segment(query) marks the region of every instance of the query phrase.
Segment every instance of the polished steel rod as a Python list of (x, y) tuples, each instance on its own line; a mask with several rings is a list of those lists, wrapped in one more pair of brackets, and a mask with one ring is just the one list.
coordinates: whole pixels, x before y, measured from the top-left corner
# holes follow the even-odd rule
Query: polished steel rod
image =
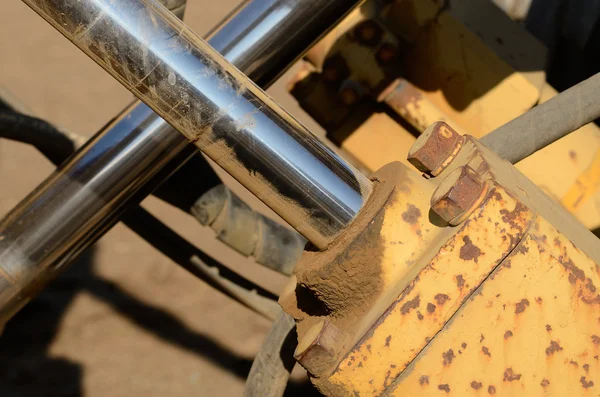
[[(43, 284), (96, 240), (117, 221), (121, 213), (151, 192), (174, 170), (195, 153), (194, 146), (143, 103), (138, 103), (131, 106), (101, 131), (14, 209), (9, 216), (0, 223), (0, 323), (13, 315)], [(256, 0), (245, 2), (209, 34), (209, 43), (235, 65), (261, 86), (266, 87), (272, 82), (315, 41), (357, 4), (359, 0)]]
[(114, 77), (247, 188), (317, 247), (323, 248), (352, 221), (365, 202), (371, 191), (371, 182), (327, 147), (205, 42), (156, 0), (23, 0)]

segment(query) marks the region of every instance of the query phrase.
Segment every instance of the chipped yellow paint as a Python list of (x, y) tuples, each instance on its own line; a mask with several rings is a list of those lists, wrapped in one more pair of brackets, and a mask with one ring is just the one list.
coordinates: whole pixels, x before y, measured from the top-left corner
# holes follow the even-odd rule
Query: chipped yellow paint
[[(421, 263), (414, 266), (421, 270), (391, 306), (344, 359), (328, 381), (335, 386), (344, 390), (350, 395), (377, 396), (397, 377), (456, 311), (469, 295), (508, 253), (520, 239), (530, 220), (531, 213), (517, 202), (501, 188), (495, 187), (491, 191), (481, 210), (468, 221), (437, 251), (433, 259), (421, 256)], [(510, 223), (500, 220), (508, 214), (512, 214)]]
[[(489, 395), (508, 396), (600, 396), (600, 296), (597, 289), (600, 284), (600, 267), (578, 249), (546, 221), (539, 216), (524, 240), (493, 273), (419, 356), (395, 382), (389, 390), (391, 396)], [(452, 362), (444, 364), (449, 351), (453, 352)]]

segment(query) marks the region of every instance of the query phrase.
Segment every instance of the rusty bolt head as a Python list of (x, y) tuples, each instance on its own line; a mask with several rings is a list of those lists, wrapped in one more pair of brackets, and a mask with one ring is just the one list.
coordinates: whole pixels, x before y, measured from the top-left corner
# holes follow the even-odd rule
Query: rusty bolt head
[(362, 87), (358, 83), (348, 80), (343, 83), (338, 95), (341, 101), (344, 105), (349, 106), (354, 105), (361, 98), (362, 94)]
[(379, 49), (376, 54), (376, 59), (380, 64), (385, 65), (389, 63), (396, 58), (398, 50), (393, 44), (389, 43), (383, 43)]
[(329, 83), (339, 84), (340, 82), (344, 80), (350, 75), (350, 71), (346, 62), (344, 58), (339, 54), (337, 54), (329, 58), (324, 61), (322, 73), (324, 80)]
[(485, 190), (485, 183), (481, 178), (478, 173), (468, 166), (461, 166), (450, 173), (441, 183), (432, 195), (431, 204), (432, 210), (448, 223), (452, 224), (456, 224), (463, 220), (471, 211), (479, 201)]
[(463, 137), (453, 129), (445, 122), (439, 121), (428, 127), (419, 137), (410, 149), (408, 155), (408, 161), (421, 172), (429, 173), (435, 176), (449, 163), (456, 154), (462, 145)]
[(371, 46), (376, 46), (381, 40), (383, 36), (384, 32), (377, 22), (371, 20), (367, 20), (358, 24), (354, 30), (357, 41), (364, 45)]
[(323, 374), (336, 363), (337, 355), (337, 347), (341, 338), (341, 330), (327, 320), (322, 320), (311, 327), (301, 338), (294, 354), (295, 359), (312, 375), (317, 377)]
[(357, 92), (353, 87), (344, 87), (340, 92), (340, 98), (343, 104), (347, 106), (350, 106), (356, 103), (360, 97), (360, 96)]

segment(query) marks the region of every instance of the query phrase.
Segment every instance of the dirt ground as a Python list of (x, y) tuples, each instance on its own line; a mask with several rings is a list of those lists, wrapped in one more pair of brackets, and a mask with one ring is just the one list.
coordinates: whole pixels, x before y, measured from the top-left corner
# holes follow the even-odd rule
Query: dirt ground
[[(76, 263), (10, 322), (0, 340), (0, 397), (57, 396), (66, 397), (143, 396), (240, 396), (252, 360), (270, 326), (270, 322), (258, 316), (189, 275), (120, 223), (108, 233)], [(20, 1), (7, 1), (0, 16), (0, 84), (10, 90), (40, 117), (79, 134), (91, 136), (132, 99), (130, 94)], [(215, 240), (212, 232), (199, 226), (192, 218), (150, 197), (143, 203), (146, 208), (206, 252), (275, 292), (283, 289), (286, 279), (243, 258)], [(5, 214), (53, 170), (53, 166), (31, 147), (0, 139), (0, 216)], [(237, 4), (239, 0), (190, 0), (185, 21), (198, 33), (206, 32)], [(269, 92), (314, 131), (316, 125), (302, 113), (286, 91), (284, 78)], [(299, 374), (289, 391), (289, 395), (314, 395)], [(230, 186), (263, 212), (271, 213), (233, 181), (226, 179)]]

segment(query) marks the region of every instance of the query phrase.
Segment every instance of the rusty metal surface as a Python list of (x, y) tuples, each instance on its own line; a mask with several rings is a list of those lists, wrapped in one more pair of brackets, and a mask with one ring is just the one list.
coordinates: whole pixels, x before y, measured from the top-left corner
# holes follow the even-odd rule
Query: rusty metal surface
[[(320, 253), (316, 256), (306, 253), (299, 265), (296, 282), (282, 298), (283, 307), (297, 319), (300, 339), (325, 318), (347, 334), (329, 345), (328, 356), (313, 373), (315, 385), (325, 394), (331, 396), (388, 396), (486, 393), (502, 395), (584, 395), (596, 383), (600, 339), (591, 338), (600, 334), (600, 294), (595, 290), (600, 278), (600, 247), (595, 237), (523, 175), (472, 137), (466, 136), (460, 149), (438, 176), (409, 184), (400, 182), (411, 176), (400, 165), (392, 168), (400, 177), (383, 177), (395, 187), (384, 203), (371, 210), (370, 222), (363, 220), (361, 233), (344, 241), (337, 241), (329, 248), (334, 254)], [(467, 212), (450, 227), (428, 209), (428, 200), (433, 196), (433, 211), (438, 199), (431, 189), (435, 185), (439, 192), (459, 188), (461, 177), (470, 179), (459, 208)], [(312, 307), (301, 300), (306, 291), (318, 305)], [(571, 375), (561, 378), (560, 374), (574, 366), (573, 361), (579, 366)], [(561, 328), (556, 338), (550, 335), (547, 326)], [(561, 353), (565, 359), (548, 362), (548, 357)], [(384, 227), (386, 218), (396, 220)], [(535, 315), (530, 315), (534, 308), (541, 308)], [(457, 219), (454, 212), (446, 218)], [(508, 350), (507, 343), (516, 343)]]
[(597, 396), (600, 385), (600, 297), (596, 287), (600, 281), (600, 267), (540, 216), (533, 221), (526, 237), (490, 276), (465, 305), (391, 387), (389, 396), (418, 395), (422, 396), (457, 395)]
[[(447, 239), (442, 247), (435, 250), (435, 256), (425, 264), (411, 282), (396, 299), (389, 308), (349, 352), (328, 381), (346, 391), (345, 395), (378, 396), (400, 375), (437, 334), (444, 325), (467, 300), (476, 288), (515, 246), (522, 237), (533, 215), (529, 210), (521, 210), (520, 204), (500, 187), (491, 190), (480, 210), (466, 221), (454, 235)], [(494, 224), (504, 213), (515, 214), (515, 220), (511, 223), (503, 222), (500, 234)]]
[(398, 78), (382, 91), (378, 98), (378, 102), (383, 102), (419, 131), (425, 131), (427, 127), (438, 121), (443, 121), (450, 122), (448, 115), (444, 114), (439, 108), (422, 93), (422, 91), (407, 80), (402, 78)]

